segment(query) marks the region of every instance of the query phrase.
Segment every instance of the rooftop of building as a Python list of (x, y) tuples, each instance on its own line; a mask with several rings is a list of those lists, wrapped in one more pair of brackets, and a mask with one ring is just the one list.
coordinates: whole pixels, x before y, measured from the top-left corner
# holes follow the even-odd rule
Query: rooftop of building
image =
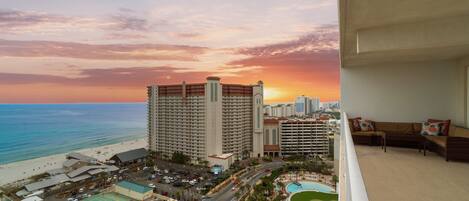
[(224, 153), (226, 154), (214, 155), (208, 156), (212, 158), (224, 159), (227, 159), (232, 156), (233, 156), (233, 153)]
[(277, 119), (264, 119), (264, 124), (278, 124), (279, 122), (279, 120)]
[[(179, 84), (159, 84), (147, 86), (149, 87), (153, 86), (166, 87), (178, 87), (184, 85), (189, 86), (200, 85), (204, 85), (207, 83), (202, 83), (198, 82), (194, 83), (187, 83), (184, 81), (183, 81)], [(262, 81), (259, 81), (255, 84), (246, 84), (228, 83), (220, 83), (221, 85), (226, 86), (235, 86), (246, 87), (250, 87), (263, 84), (263, 82)], [(222, 79), (218, 77), (209, 76), (206, 80), (214, 80), (219, 81)]]
[(282, 123), (299, 123), (297, 124), (306, 123), (325, 123), (328, 121), (321, 119), (309, 118), (303, 119), (305, 118), (288, 118), (290, 119), (279, 121)]
[(111, 159), (116, 160), (116, 159), (120, 161), (121, 162), (127, 162), (139, 159), (144, 158), (148, 156), (148, 152), (145, 148), (142, 148), (138, 149), (130, 150), (128, 151), (119, 153), (114, 155)]
[(67, 160), (68, 159), (74, 159), (76, 160), (85, 162), (90, 163), (97, 163), (98, 161), (97, 159), (80, 153), (76, 152), (72, 152), (66, 155)]

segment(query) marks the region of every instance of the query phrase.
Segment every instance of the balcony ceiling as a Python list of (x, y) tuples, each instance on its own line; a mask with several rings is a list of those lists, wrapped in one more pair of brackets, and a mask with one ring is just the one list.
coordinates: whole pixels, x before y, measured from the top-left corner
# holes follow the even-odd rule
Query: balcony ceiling
[(425, 0), (391, 1), (387, 0), (339, 0), (342, 66), (349, 66), (388, 62), (401, 62), (431, 60), (456, 59), (469, 55), (469, 5), (469, 0), (447, 0), (443, 1)]

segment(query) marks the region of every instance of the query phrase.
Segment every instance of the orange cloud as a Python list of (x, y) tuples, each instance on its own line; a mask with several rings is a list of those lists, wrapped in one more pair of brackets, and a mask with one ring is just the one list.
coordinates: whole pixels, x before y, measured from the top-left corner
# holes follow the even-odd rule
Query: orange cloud
[(320, 97), (322, 101), (335, 100), (339, 100), (339, 57), (337, 48), (338, 38), (338, 33), (337, 26), (325, 26), (312, 33), (301, 37), (297, 40), (290, 41), (283, 43), (269, 45), (257, 47), (240, 49), (238, 52), (252, 56), (248, 58), (231, 62), (230, 64), (243, 67), (252, 66), (258, 66), (262, 69), (260, 73), (254, 74), (245, 73), (239, 76), (243, 78), (234, 81), (247, 80), (252, 82), (256, 80), (262, 79), (267, 86), (276, 89), (281, 96), (272, 97), (268, 102), (290, 102), (294, 100), (295, 96), (304, 95)]
[[(220, 66), (213, 68), (193, 68), (206, 64), (198, 60), (187, 60), (187, 68), (170, 66), (140, 67), (89, 68), (85, 69), (77, 68), (78, 76), (72, 77), (53, 75), (44, 75), (20, 73), (0, 73), (0, 102), (103, 102), (108, 101), (115, 102), (142, 101), (146, 100), (145, 86), (152, 84), (166, 84), (186, 82), (204, 82), (206, 77), (212, 75), (222, 76), (222, 83), (232, 83), (251, 84), (263, 79), (266, 89), (266, 102), (292, 102), (296, 96), (303, 95), (320, 97), (322, 101), (335, 100), (339, 99), (339, 60), (338, 51), (336, 47), (338, 38), (336, 27), (327, 27), (317, 32), (303, 36), (298, 39), (282, 43), (248, 48), (243, 48), (225, 51), (227, 55), (207, 55), (215, 62), (208, 64)], [(156, 59), (166, 58), (164, 54), (156, 50), (163, 49), (169, 52), (181, 51), (191, 55), (197, 55), (216, 50), (206, 48), (165, 45), (93, 45), (72, 43), (50, 42), (43, 43), (35, 41), (30, 42), (6, 41), (0, 40), (0, 44), (13, 44), (9, 47), (20, 47), (18, 48), (0, 48), (0, 55), (21, 56), (28, 57), (44, 55), (52, 56), (60, 54), (65, 57), (83, 58), (90, 59), (98, 58), (107, 59), (136, 59), (145, 55), (149, 58)], [(243, 57), (231, 57), (236, 60), (226, 62), (232, 52)], [(142, 48), (151, 51), (141, 52), (135, 55), (131, 52)], [(114, 51), (126, 52), (123, 57), (118, 58)], [(66, 49), (61, 51), (57, 46)]]

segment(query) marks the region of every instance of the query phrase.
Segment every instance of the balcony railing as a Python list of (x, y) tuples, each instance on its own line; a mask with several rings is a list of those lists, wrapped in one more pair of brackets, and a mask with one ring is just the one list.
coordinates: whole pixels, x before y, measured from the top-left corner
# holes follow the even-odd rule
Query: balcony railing
[(368, 201), (368, 197), (359, 165), (353, 141), (350, 130), (347, 114), (342, 112), (341, 123), (340, 148), (340, 156), (339, 179), (339, 201)]

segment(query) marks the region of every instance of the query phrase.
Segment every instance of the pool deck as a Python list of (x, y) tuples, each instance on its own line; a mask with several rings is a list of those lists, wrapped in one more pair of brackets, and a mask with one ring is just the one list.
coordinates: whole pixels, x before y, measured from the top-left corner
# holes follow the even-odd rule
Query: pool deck
[(386, 153), (379, 147), (357, 145), (355, 147), (357, 154), (360, 167), (368, 195), (370, 201), (464, 201), (469, 201), (469, 163), (464, 163), (451, 161), (446, 162), (444, 158), (432, 152), (427, 152), (426, 157), (416, 149), (412, 149), (392, 147), (388, 147)]
[[(334, 188), (323, 183), (312, 181), (302, 180), (304, 181), (298, 181), (298, 182), (300, 185), (296, 184), (296, 181), (293, 181), (287, 184), (286, 187), (288, 193), (295, 193), (305, 191), (315, 191), (325, 193), (335, 193), (335, 192)], [(289, 192), (289, 186), (291, 186), (291, 185), (295, 186), (299, 186), (301, 185), (301, 189), (298, 189), (293, 192)], [(303, 186), (309, 186), (312, 188), (307, 188), (303, 189)], [(304, 184), (306, 183), (311, 183), (309, 184)], [(327, 187), (327, 191), (326, 189)]]
[[(300, 180), (298, 181), (299, 183), (306, 182), (318, 184), (322, 187), (320, 188), (330, 188), (331, 191), (328, 192), (320, 190), (312, 189), (304, 189), (293, 192), (289, 192), (286, 190), (289, 194), (287, 201), (290, 201), (293, 196), (294, 195), (301, 192), (308, 192), (313, 191), (328, 194), (336, 194), (334, 188), (328, 185), (317, 181), (304, 180)], [(292, 185), (296, 185), (295, 182), (297, 181), (289, 181), (288, 185), (287, 183), (285, 187), (287, 189), (288, 189), (288, 186)], [(303, 183), (302, 185), (304, 185)]]

